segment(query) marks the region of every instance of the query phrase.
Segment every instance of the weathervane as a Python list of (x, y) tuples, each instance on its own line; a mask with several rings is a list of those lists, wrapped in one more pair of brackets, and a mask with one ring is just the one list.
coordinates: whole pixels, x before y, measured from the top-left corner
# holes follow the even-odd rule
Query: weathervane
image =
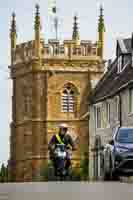
[(57, 41), (58, 39), (58, 29), (59, 21), (57, 13), (57, 5), (56, 0), (49, 0), (49, 15), (51, 16), (54, 23), (55, 37)]

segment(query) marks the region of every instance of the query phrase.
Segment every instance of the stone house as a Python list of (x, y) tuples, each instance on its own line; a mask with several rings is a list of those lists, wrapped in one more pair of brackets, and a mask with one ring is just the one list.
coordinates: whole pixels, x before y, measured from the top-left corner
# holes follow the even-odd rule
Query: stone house
[(90, 136), (89, 141), (89, 173), (90, 179), (96, 178), (95, 176), (99, 174), (99, 166), (95, 163), (98, 163), (95, 158), (95, 153), (94, 149), (97, 136), (101, 141), (103, 146), (112, 136), (113, 131), (119, 126), (133, 126), (133, 35), (131, 38), (125, 39), (118, 39), (116, 49), (116, 57), (112, 63), (108, 67), (107, 71), (98, 83), (95, 88), (92, 92), (89, 98), (89, 113), (90, 117), (89, 122), (89, 132)]

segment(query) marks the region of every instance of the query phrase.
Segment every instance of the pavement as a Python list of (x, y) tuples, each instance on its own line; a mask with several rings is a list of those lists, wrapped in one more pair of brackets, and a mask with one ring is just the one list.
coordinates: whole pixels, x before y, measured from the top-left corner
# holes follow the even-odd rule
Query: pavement
[(0, 184), (0, 200), (90, 200), (122, 200), (133, 200), (133, 184), (129, 183), (117, 182), (68, 182), (53, 182), (43, 183), (37, 182), (35, 183), (8, 183)]

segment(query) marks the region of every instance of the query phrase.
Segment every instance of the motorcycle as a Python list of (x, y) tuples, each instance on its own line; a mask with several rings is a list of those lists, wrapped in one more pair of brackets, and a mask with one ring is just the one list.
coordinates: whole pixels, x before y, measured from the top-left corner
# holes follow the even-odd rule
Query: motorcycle
[(65, 146), (67, 145), (61, 144), (56, 144), (55, 149), (55, 153), (54, 151), (56, 163), (55, 172), (56, 176), (63, 177), (67, 177), (65, 176), (69, 175), (69, 170), (71, 169), (68, 169), (68, 171), (66, 171), (65, 166), (67, 155), (69, 153), (70, 160), (72, 155), (71, 151), (68, 151), (71, 149)]

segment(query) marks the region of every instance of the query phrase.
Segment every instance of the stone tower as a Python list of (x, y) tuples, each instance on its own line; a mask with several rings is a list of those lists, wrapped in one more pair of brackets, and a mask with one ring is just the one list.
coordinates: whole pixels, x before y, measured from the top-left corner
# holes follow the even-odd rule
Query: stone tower
[(63, 122), (68, 124), (70, 133), (78, 138), (78, 149), (73, 156), (73, 166), (78, 168), (81, 154), (81, 148), (87, 146), (88, 150), (89, 136), (88, 117), (85, 117), (88, 107), (87, 97), (91, 89), (103, 74), (104, 68), (103, 66), (104, 62), (101, 56), (97, 54), (98, 50), (98, 45), (88, 40), (80, 40), (77, 18), (75, 15), (73, 30), (72, 39), (61, 42), (54, 39), (49, 39), (47, 43), (40, 35), (40, 19), (39, 6), (37, 5), (36, 7), (34, 31), (35, 35), (33, 40), (20, 44), (16, 44), (17, 33), (16, 32), (16, 22), (15, 15), (13, 13), (10, 33), (11, 45), (11, 64), (10, 68), (13, 85), (12, 106), (12, 117), (10, 143), (10, 159), (9, 159), (11, 174), (15, 179), (15, 181), (32, 181), (35, 177), (39, 181), (41, 167), (48, 161), (48, 151), (47, 146), (52, 134), (58, 132), (58, 125)]

